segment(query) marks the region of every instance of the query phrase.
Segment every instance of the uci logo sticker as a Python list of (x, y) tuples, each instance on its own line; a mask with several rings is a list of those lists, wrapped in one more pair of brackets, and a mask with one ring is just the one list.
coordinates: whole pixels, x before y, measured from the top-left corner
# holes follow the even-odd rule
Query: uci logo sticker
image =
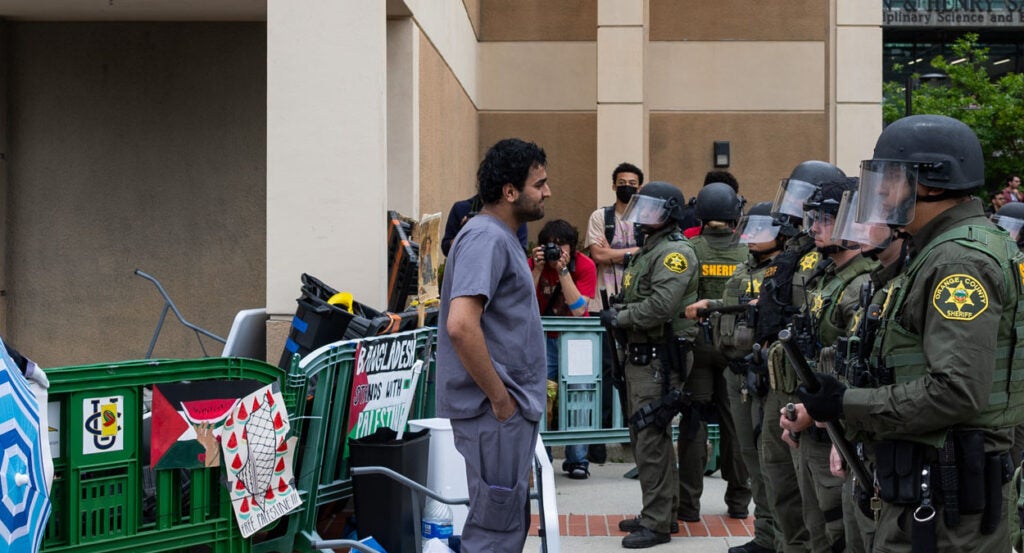
[(664, 266), (674, 273), (682, 273), (686, 271), (688, 267), (687, 261), (683, 255), (677, 252), (673, 252), (666, 256), (663, 261)]
[(972, 276), (961, 274), (957, 274), (946, 277), (939, 283), (933, 293), (933, 305), (943, 318), (954, 320), (970, 321), (974, 319), (987, 309), (989, 301), (986, 291), (980, 282)]
[(820, 260), (820, 255), (817, 251), (813, 251), (808, 253), (803, 257), (801, 259), (799, 263), (801, 271), (808, 271), (814, 268)]

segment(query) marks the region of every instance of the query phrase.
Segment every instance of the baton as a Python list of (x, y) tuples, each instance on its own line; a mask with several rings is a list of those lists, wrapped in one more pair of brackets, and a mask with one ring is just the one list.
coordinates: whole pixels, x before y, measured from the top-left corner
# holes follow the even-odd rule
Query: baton
[[(863, 463), (856, 455), (852, 444), (846, 439), (841, 424), (837, 421), (825, 422), (828, 435), (839, 453), (851, 469), (858, 481), (859, 486), (868, 494), (875, 493), (871, 488), (872, 479)], [(778, 337), (789, 360), (808, 393), (815, 393), (820, 389), (820, 385), (803, 354), (791, 340), (792, 335), (791, 330), (787, 328), (779, 332)]]
[(709, 308), (703, 308), (697, 309), (696, 315), (701, 318), (705, 318), (714, 313), (728, 314), (733, 313), (746, 313), (749, 309), (748, 304), (738, 304), (736, 305), (724, 306)]

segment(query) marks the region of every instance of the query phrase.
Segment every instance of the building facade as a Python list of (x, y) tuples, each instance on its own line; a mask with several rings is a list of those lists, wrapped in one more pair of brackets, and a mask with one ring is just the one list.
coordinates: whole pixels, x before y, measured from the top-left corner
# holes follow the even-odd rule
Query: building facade
[[(0, 208), (0, 332), (45, 366), (138, 358), (145, 353), (163, 302), (151, 285), (131, 274), (137, 267), (159, 278), (189, 321), (224, 336), (238, 309), (267, 306), (269, 359), (278, 359), (293, 313), (303, 271), (373, 306), (385, 305), (385, 211), (392, 208), (412, 217), (443, 211), (473, 193), (476, 167), (484, 150), (500, 138), (518, 135), (547, 149), (552, 193), (546, 215), (584, 227), (590, 211), (613, 201), (609, 172), (622, 160), (642, 166), (649, 179), (668, 180), (695, 196), (706, 172), (715, 168), (714, 142), (728, 142), (728, 164), (750, 202), (771, 199), (780, 178), (805, 159), (826, 159), (854, 175), (881, 129), (882, 15), (880, 3), (867, 0), (719, 0), (384, 0), (361, 2), (227, 0), (211, 3), (50, 0), (0, 0), (0, 187), (6, 200)], [(169, 322), (156, 346), (155, 357), (201, 356), (193, 334)]]

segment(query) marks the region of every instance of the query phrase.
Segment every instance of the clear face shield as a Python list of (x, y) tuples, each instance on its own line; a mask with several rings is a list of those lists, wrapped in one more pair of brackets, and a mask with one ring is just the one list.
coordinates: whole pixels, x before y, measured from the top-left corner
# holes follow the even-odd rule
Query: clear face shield
[(658, 225), (665, 222), (668, 218), (668, 212), (665, 208), (666, 200), (643, 195), (638, 193), (632, 196), (622, 216), (623, 221), (643, 225)]
[(733, 235), (733, 239), (732, 244), (754, 244), (770, 242), (774, 241), (779, 232), (780, 226), (776, 222), (773, 217), (766, 215), (748, 215), (741, 218)]
[(1004, 215), (993, 214), (990, 218), (993, 223), (1008, 232), (1012, 240), (1016, 242), (1020, 236), (1021, 229), (1024, 228), (1024, 220)]
[(830, 239), (832, 233), (830, 229), (834, 228), (836, 219), (836, 215), (826, 211), (822, 211), (818, 209), (812, 209), (805, 212), (804, 217), (804, 228), (808, 229), (810, 236), (815, 237), (820, 236), (825, 239)]
[(891, 243), (892, 231), (888, 226), (882, 225), (861, 224), (856, 221), (856, 212), (858, 191), (845, 191), (842, 197), (833, 229), (832, 241), (846, 249), (855, 249), (862, 246), (869, 249), (883, 249)]
[(876, 225), (904, 226), (913, 220), (916, 201), (916, 187), (918, 171), (917, 165), (913, 163), (887, 160), (866, 160), (861, 162), (861, 169), (856, 218), (857, 223)]
[(813, 184), (803, 181), (786, 178), (780, 182), (779, 188), (771, 210), (772, 215), (781, 214), (802, 218), (804, 214), (803, 204), (813, 195), (817, 187)]

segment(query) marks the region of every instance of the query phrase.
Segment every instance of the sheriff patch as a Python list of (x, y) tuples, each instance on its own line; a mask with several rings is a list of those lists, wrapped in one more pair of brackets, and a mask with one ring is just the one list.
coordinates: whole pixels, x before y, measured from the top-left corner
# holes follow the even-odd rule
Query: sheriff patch
[(677, 252), (673, 252), (665, 256), (663, 263), (666, 268), (675, 273), (682, 273), (686, 271), (688, 267), (686, 259), (683, 255)]
[(1020, 263), (1019, 265), (1018, 263), (1018, 268), (1019, 274), (1021, 278), (1021, 284), (1024, 285), (1024, 263)]
[(801, 272), (802, 271), (808, 271), (813, 269), (821, 259), (819, 252), (815, 251), (811, 251), (803, 256), (799, 262)]
[(961, 274), (954, 274), (943, 279), (936, 287), (933, 293), (933, 305), (943, 318), (954, 320), (970, 321), (974, 319), (987, 309), (990, 302), (986, 291), (980, 282), (972, 276)]
[(701, 277), (731, 277), (736, 269), (736, 265), (724, 264), (701, 264)]
[(745, 291), (746, 295), (755, 295), (759, 294), (761, 283), (761, 281), (756, 279), (752, 279), (747, 282), (747, 287)]

